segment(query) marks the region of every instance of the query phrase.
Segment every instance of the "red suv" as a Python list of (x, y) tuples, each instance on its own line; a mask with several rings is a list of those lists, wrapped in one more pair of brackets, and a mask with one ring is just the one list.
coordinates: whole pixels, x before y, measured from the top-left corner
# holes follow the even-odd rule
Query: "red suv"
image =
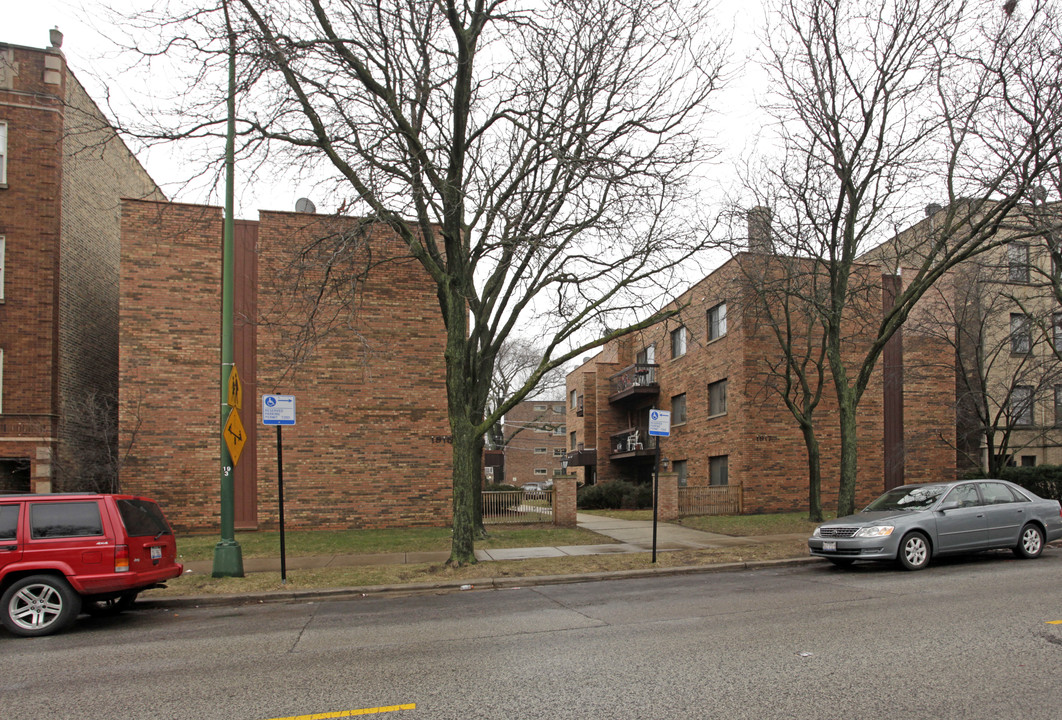
[(83, 606), (87, 612), (123, 610), (131, 605), (140, 591), (160, 586), (165, 580), (180, 576), (184, 567), (176, 561), (175, 541), (171, 528), (155, 501), (130, 495), (90, 494), (48, 494), (44, 495), (0, 495), (0, 621), (11, 633), (23, 636), (39, 636), (56, 632), (73, 623)]

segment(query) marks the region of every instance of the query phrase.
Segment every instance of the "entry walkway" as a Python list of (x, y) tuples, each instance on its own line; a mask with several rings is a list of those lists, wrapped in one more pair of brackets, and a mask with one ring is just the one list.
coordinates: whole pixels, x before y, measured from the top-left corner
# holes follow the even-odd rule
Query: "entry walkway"
[[(652, 520), (629, 520), (579, 513), (576, 521), (580, 528), (614, 539), (616, 543), (476, 550), (476, 556), (479, 561), (528, 559), (541, 558), (650, 552), (652, 548)], [(724, 548), (755, 545), (784, 540), (807, 538), (805, 534), (794, 534), (748, 537), (738, 537), (700, 531), (669, 523), (657, 523), (657, 551)], [(286, 563), (288, 569), (317, 569), (321, 568), (444, 562), (449, 558), (449, 551), (288, 557)], [(280, 572), (279, 558), (244, 559), (244, 572)], [(185, 562), (186, 570), (198, 573), (212, 573), (212, 560)]]

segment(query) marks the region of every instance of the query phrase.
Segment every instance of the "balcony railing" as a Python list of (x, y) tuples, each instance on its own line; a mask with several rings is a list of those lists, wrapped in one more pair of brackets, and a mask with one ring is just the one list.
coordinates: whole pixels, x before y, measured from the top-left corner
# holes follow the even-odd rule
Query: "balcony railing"
[(631, 396), (654, 396), (659, 394), (659, 388), (657, 380), (657, 364), (636, 363), (609, 377), (610, 387), (610, 403)]
[(634, 428), (630, 428), (610, 436), (610, 457), (624, 456), (631, 457), (648, 455), (653, 453), (657, 445), (657, 438), (648, 435), (648, 426)]

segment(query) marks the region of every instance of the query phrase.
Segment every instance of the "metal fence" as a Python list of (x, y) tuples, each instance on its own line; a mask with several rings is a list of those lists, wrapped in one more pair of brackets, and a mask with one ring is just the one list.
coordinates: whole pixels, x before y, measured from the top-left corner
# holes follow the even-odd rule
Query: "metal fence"
[(496, 524), (511, 523), (515, 524), (538, 523), (553, 523), (553, 510), (554, 490), (520, 490), (516, 491), (482, 491), (483, 505), (483, 524)]
[(680, 516), (697, 515), (715, 515), (742, 514), (742, 485), (727, 486), (695, 487), (678, 487), (678, 511)]

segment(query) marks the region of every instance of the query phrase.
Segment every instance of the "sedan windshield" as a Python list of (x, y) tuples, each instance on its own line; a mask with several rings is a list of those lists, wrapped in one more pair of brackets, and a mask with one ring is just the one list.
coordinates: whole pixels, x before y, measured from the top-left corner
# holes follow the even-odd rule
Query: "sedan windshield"
[(896, 488), (887, 492), (872, 502), (865, 508), (863, 512), (909, 510), (920, 510), (925, 509), (933, 505), (948, 486), (942, 485), (922, 485)]

